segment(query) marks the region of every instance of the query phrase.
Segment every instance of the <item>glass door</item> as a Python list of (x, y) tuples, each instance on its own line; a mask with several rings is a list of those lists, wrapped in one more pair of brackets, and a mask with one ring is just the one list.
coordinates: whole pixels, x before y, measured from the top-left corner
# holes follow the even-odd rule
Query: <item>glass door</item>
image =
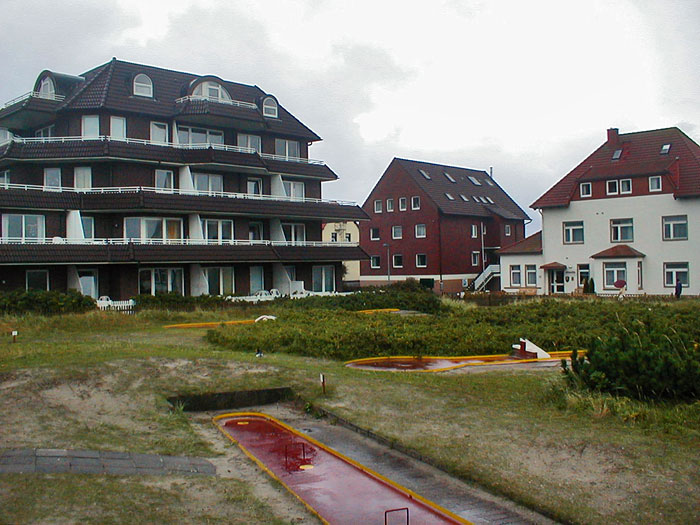
[(261, 290), (264, 290), (264, 270), (263, 266), (250, 266), (250, 293), (251, 295)]
[(81, 291), (83, 295), (91, 297), (94, 299), (98, 299), (98, 279), (97, 270), (91, 270), (78, 270), (78, 274)]

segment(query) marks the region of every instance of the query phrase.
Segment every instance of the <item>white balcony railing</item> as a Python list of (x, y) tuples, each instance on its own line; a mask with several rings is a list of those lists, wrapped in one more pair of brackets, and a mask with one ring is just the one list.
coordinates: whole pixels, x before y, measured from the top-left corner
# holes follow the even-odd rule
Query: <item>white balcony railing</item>
[(13, 189), (29, 191), (41, 191), (54, 193), (61, 192), (91, 194), (122, 194), (149, 193), (191, 196), (203, 196), (234, 199), (244, 199), (307, 203), (318, 203), (333, 204), (343, 206), (357, 206), (357, 202), (340, 200), (291, 197), (284, 195), (274, 195), (196, 190), (168, 189), (142, 186), (120, 187), (77, 188), (8, 183), (0, 182), (0, 189)]
[(291, 246), (300, 247), (357, 247), (359, 243), (339, 242), (303, 241), (280, 241), (239, 239), (227, 240), (197, 239), (161, 239), (139, 238), (92, 238), (88, 239), (80, 238), (48, 237), (0, 237), (0, 244), (39, 245), (147, 245), (200, 246), (264, 246), (287, 247)]
[(203, 143), (184, 144), (178, 143), (154, 141), (144, 139), (128, 138), (117, 138), (109, 136), (84, 137), (78, 136), (54, 137), (32, 137), (28, 138), (15, 136), (11, 136), (0, 143), (0, 145), (10, 142), (25, 144), (50, 143), (66, 143), (103, 141), (173, 148), (187, 150), (194, 150), (211, 149), (221, 151), (226, 151), (250, 154), (257, 154), (261, 159), (266, 159), (325, 166), (324, 161), (313, 159), (295, 157), (291, 157), (257, 152), (254, 148), (232, 145), (207, 142)]
[(189, 95), (176, 99), (175, 103), (182, 103), (188, 101), (197, 101), (202, 100), (226, 105), (230, 105), (238, 107), (243, 107), (251, 109), (258, 109), (258, 106), (254, 103), (235, 100), (226, 100), (214, 97), (210, 97), (202, 95)]
[(24, 100), (31, 98), (39, 98), (56, 101), (63, 101), (65, 98), (65, 96), (56, 94), (51, 95), (45, 94), (40, 93), (35, 91), (31, 91), (15, 98), (7, 102), (0, 107), (0, 110), (18, 103)]

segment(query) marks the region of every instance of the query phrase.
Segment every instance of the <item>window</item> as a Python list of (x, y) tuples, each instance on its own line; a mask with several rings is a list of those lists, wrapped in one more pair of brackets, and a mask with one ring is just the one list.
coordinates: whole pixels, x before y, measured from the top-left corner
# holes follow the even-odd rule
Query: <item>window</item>
[(263, 224), (260, 222), (249, 222), (249, 240), (263, 240)]
[(314, 292), (331, 292), (335, 291), (335, 267), (332, 265), (324, 265), (322, 266), (313, 266), (312, 271), (312, 288)]
[(622, 152), (622, 149), (619, 149), (615, 150), (612, 156), (612, 160), (619, 160), (621, 156)]
[(0, 171), (0, 187), (5, 186), (3, 187), (7, 187), (10, 183), (10, 173), (9, 169), (4, 171)]
[(40, 138), (49, 138), (55, 136), (55, 125), (51, 125), (43, 128), (41, 128), (35, 131), (35, 137)]
[(479, 266), (480, 262), (480, 252), (478, 251), (472, 251), (471, 254), (471, 265), (474, 266)]
[(590, 268), (589, 264), (578, 264), (577, 267), (577, 280), (578, 286), (583, 286), (590, 277)]
[(132, 240), (139, 240), (144, 242), (158, 244), (173, 241), (182, 241), (183, 226), (182, 219), (176, 218), (148, 217), (126, 217), (124, 220), (124, 238)]
[(537, 270), (536, 265), (525, 265), (526, 281), (526, 286), (537, 286)]
[(151, 79), (147, 75), (143, 74), (139, 74), (134, 77), (133, 86), (133, 95), (148, 97), (153, 98), (153, 85)]
[(172, 190), (174, 187), (174, 179), (173, 172), (170, 170), (155, 169), (155, 188), (163, 190)]
[(454, 197), (449, 193), (445, 193), (445, 197), (446, 196), (448, 200), (453, 201), (454, 199)]
[(263, 111), (263, 116), (273, 118), (278, 118), (278, 106), (277, 102), (274, 98), (270, 97), (266, 97), (263, 101), (262, 105)]
[(564, 244), (580, 244), (584, 243), (584, 228), (583, 221), (573, 221), (569, 222), (563, 222), (563, 240)]
[(249, 293), (252, 294), (265, 289), (264, 280), (264, 266), (251, 266), (249, 272), (250, 278)]
[(380, 237), (379, 228), (370, 228), (370, 240), (380, 240)]
[(662, 217), (663, 231), (663, 240), (688, 240), (688, 224), (687, 215), (680, 215), (678, 216), (670, 216)]
[(139, 269), (139, 294), (145, 294), (156, 295), (175, 292), (181, 295), (184, 293), (183, 268), (151, 268), (149, 269)]
[(284, 268), (288, 276), (290, 281), (296, 281), (296, 267), (293, 265), (285, 265)]
[(406, 211), (407, 207), (407, 198), (405, 197), (400, 197), (399, 200), (399, 211)]
[(619, 187), (620, 193), (621, 194), (631, 194), (632, 192), (632, 180), (630, 179), (623, 179), (619, 181), (620, 185)]
[(619, 280), (626, 281), (626, 263), (622, 262), (613, 262), (609, 263), (603, 263), (604, 273), (604, 288), (614, 288), (614, 283)]
[(456, 183), (456, 181), (449, 173), (445, 172), (443, 172), (445, 177), (451, 182), (454, 183)]
[(629, 218), (630, 219), (613, 219), (610, 221), (611, 229), (611, 242), (633, 242), (633, 219)]
[(382, 213), (382, 200), (378, 199), (374, 201), (374, 212), (377, 213)]
[(178, 143), (186, 145), (199, 144), (224, 144), (223, 132), (216, 130), (183, 126), (177, 126)]
[(683, 287), (689, 287), (689, 262), (678, 262), (676, 263), (664, 263), (664, 287), (674, 287), (677, 281), (680, 281)]
[(638, 283), (638, 287), (641, 291), (643, 288), (643, 269), (642, 262), (641, 260), (637, 262), (637, 271)]
[(478, 238), (478, 227), (476, 224), (472, 224), (471, 227), (471, 237), (474, 238)]
[(45, 77), (40, 81), (39, 94), (39, 98), (44, 98), (53, 99), (55, 96), (55, 86), (52, 79), (49, 77)]
[(416, 254), (416, 267), (419, 268), (423, 268), (427, 267), (427, 254)]
[(338, 240), (338, 236), (336, 232), (332, 232), (331, 235), (331, 242), (337, 242)]
[(150, 122), (150, 140), (154, 142), (161, 143), (169, 143), (169, 127), (167, 123), (157, 122)]
[(411, 197), (411, 209), (414, 210), (419, 210), (421, 205), (420, 200), (420, 196), (415, 196)]
[(402, 226), (400, 225), (394, 225), (396, 226), (392, 226), (392, 239), (402, 239)]
[(197, 85), (193, 91), (193, 95), (214, 101), (230, 101), (231, 97), (225, 88), (217, 82), (213, 81), (205, 81)]
[(393, 198), (390, 198), (386, 199), (386, 208), (387, 212), (393, 212), (394, 210), (394, 200)]
[(517, 287), (521, 286), (521, 269), (520, 265), (510, 265), (510, 278), (511, 286), (515, 286)]
[(370, 268), (375, 269), (376, 269), (380, 268), (381, 260), (381, 259), (379, 255), (374, 255), (370, 257)]
[(126, 118), (122, 117), (112, 116), (110, 118), (110, 138), (115, 139), (126, 139)]
[(403, 255), (401, 254), (394, 254), (392, 257), (392, 266), (395, 268), (402, 268), (403, 266)]
[(87, 166), (81, 167), (74, 167), (74, 183), (73, 185), (75, 189), (92, 189), (92, 176), (91, 167)]
[(486, 229), (486, 225), (482, 223), (481, 225), (482, 235), (484, 235), (485, 236), (487, 231)]
[(12, 139), (14, 135), (5, 128), (0, 127), (0, 144), (5, 142), (8, 141), (12, 140)]
[(248, 134), (238, 133), (237, 136), (237, 145), (240, 147), (244, 147), (253, 149), (258, 153), (262, 152), (262, 142), (260, 136)]
[(99, 115), (83, 115), (81, 122), (81, 136), (84, 138), (94, 138), (99, 137), (100, 133), (99, 120)]
[(652, 192), (657, 192), (662, 191), (662, 180), (661, 176), (653, 176), (649, 177), (649, 191)]
[(283, 180), (283, 185), (286, 196), (293, 200), (303, 200), (305, 197), (305, 186), (303, 182), (297, 181), (291, 181)]
[(606, 194), (609, 195), (617, 195), (619, 192), (618, 180), (609, 180), (607, 181), (606, 182)]
[(60, 190), (61, 186), (61, 168), (44, 168), (44, 189), (53, 189)]
[(419, 173), (427, 180), (431, 180), (431, 176), (424, 170), (422, 169), (418, 169)]
[(282, 228), (285, 238), (287, 242), (297, 243), (301, 243), (305, 242), (305, 225), (297, 223), (282, 223)]
[(345, 242), (352, 242), (351, 235), (350, 233), (346, 233), (345, 236)]
[(298, 141), (276, 138), (275, 141), (275, 154), (281, 156), (289, 158), (301, 158), (300, 149), (300, 145)]
[(254, 195), (263, 195), (263, 186), (262, 179), (256, 178), (247, 178), (247, 193)]
[(25, 274), (25, 284), (26, 290), (49, 290), (49, 272), (46, 270), (27, 270)]
[(415, 227), (415, 237), (418, 238), (425, 238), (426, 236), (426, 225), (424, 224), (416, 224)]
[(511, 236), (511, 229), (512, 229), (510, 224), (506, 224), (504, 227), (504, 230), (505, 236)]
[(219, 174), (192, 173), (194, 187), (197, 191), (210, 192), (223, 192), (223, 176)]
[(80, 290), (83, 295), (92, 297), (93, 299), (97, 299), (99, 290), (98, 281), (98, 273), (96, 269), (80, 269), (77, 271), (80, 286)]
[(662, 155), (666, 155), (669, 153), (671, 146), (671, 145), (669, 142), (668, 144), (664, 144), (661, 148), (660, 153)]
[(580, 184), (580, 197), (583, 198), (587, 198), (592, 196), (592, 183), (588, 182), (585, 182)]
[(233, 238), (234, 225), (232, 220), (208, 219), (201, 219), (201, 225), (204, 238), (208, 243), (219, 244), (224, 244), (231, 241)]
[(481, 182), (474, 176), (470, 176), (472, 175), (468, 176), (469, 180), (475, 185), (477, 186), (481, 186)]
[(208, 284), (208, 295), (221, 295), (225, 296), (234, 294), (234, 269), (230, 266), (224, 267), (206, 267), (204, 270)]
[(24, 242), (36, 242), (45, 238), (45, 217), (41, 215), (15, 214), (2, 214), (2, 236), (5, 238), (12, 238)]
[(94, 217), (81, 216), (81, 220), (83, 232), (83, 237), (86, 239), (95, 239), (95, 228)]

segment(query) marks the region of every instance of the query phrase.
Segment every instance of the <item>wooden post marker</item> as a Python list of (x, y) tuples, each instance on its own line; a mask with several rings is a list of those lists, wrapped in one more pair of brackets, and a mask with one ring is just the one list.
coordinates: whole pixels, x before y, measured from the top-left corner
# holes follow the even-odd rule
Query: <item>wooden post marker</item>
[(17, 330), (13, 330), (11, 334), (12, 336), (12, 342), (15, 343), (16, 343), (16, 339), (18, 334), (18, 332)]
[(326, 393), (326, 385), (325, 376), (322, 372), (320, 375), (320, 381), (322, 388), (323, 395), (327, 394)]

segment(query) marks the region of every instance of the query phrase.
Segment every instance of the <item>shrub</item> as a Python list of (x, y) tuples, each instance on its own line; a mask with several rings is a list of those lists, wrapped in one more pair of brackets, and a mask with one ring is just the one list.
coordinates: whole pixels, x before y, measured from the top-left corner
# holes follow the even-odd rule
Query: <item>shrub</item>
[(228, 301), (223, 297), (206, 295), (196, 296), (184, 296), (174, 292), (155, 295), (145, 294), (139, 295), (133, 298), (138, 309), (160, 309), (180, 311), (193, 311), (197, 309), (215, 310), (238, 306), (241, 304)]
[(56, 291), (24, 290), (16, 290), (0, 294), (0, 314), (14, 314), (35, 313), (47, 315), (71, 313), (82, 313), (96, 308), (95, 302), (91, 297), (85, 296), (73, 289), (65, 293)]

